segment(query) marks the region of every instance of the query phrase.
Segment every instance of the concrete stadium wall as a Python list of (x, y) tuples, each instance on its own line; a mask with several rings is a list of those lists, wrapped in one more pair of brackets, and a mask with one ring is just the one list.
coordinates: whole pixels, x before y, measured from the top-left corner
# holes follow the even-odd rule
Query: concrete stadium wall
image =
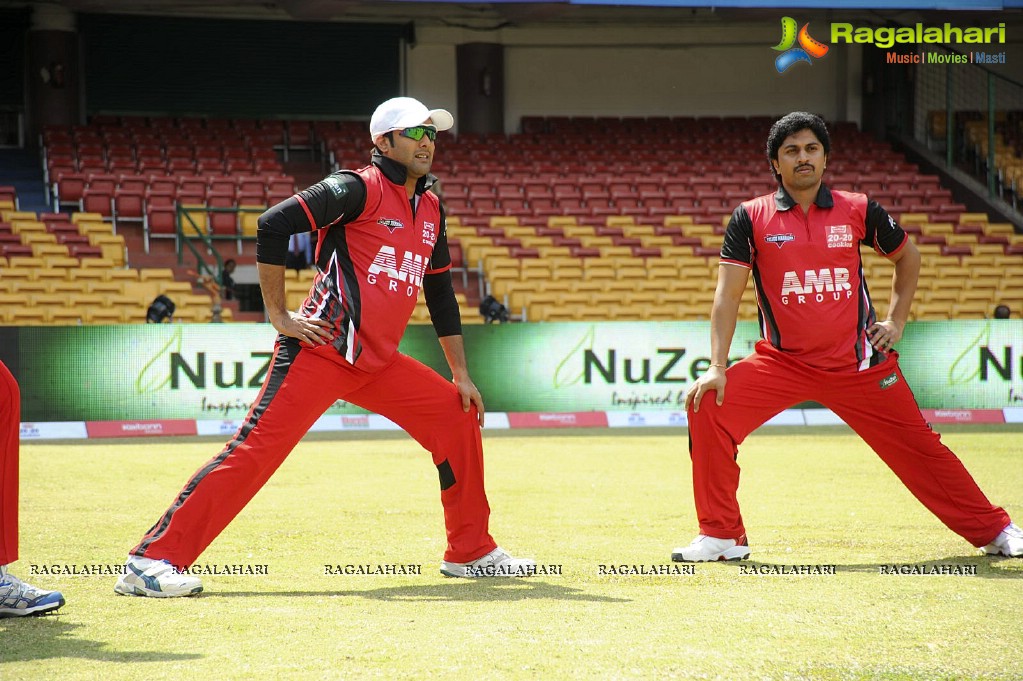
[(517, 132), (522, 115), (619, 116), (715, 116), (780, 115), (796, 109), (815, 111), (829, 119), (860, 122), (862, 102), (861, 47), (843, 45), (812, 65), (798, 64), (782, 75), (775, 70), (774, 60), (778, 53), (771, 49), (778, 41), (778, 26), (773, 22), (676, 28), (582, 26), (570, 28), (537, 26), (485, 32), (465, 29), (423, 28), (417, 32), (417, 44), (407, 51), (406, 81), (409, 93), (435, 106), (455, 106), (457, 95), (455, 47), (466, 42), (495, 42), (505, 46), (506, 132)]

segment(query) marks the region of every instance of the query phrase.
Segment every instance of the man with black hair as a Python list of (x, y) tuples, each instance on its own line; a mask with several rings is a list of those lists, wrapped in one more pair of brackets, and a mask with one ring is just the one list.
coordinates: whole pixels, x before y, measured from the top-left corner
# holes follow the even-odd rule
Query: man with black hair
[[(371, 117), (370, 134), (374, 147), (370, 165), (355, 171), (340, 171), (266, 211), (258, 220), (257, 265), (266, 314), (279, 335), (263, 389), (235, 437), (192, 477), (167, 511), (134, 548), (115, 590), (120, 594), (158, 597), (191, 595), (203, 590), (199, 579), (184, 572), (264, 484), (321, 414), (339, 398), (371, 410), (398, 424), (430, 452), (438, 472), (448, 541), (440, 573), (455, 577), (524, 576), (534, 573), (534, 561), (514, 558), (495, 544), (488, 531), (490, 511), (484, 488), (482, 439), (483, 399), (468, 373), (457, 303), (452, 283), (443, 209), (429, 190), (435, 178), (430, 174), (437, 132), (452, 128), (452, 114), (442, 109), (430, 110), (414, 98), (400, 97), (383, 102)], [(416, 304), (421, 287), (453, 378), (450, 382), (428, 367), (398, 351), (398, 345)], [(286, 308), (285, 267), (290, 236), (304, 232), (315, 232), (317, 273), (306, 301), (296, 313)]]
[[(831, 409), (859, 434), (922, 503), (952, 530), (988, 554), (1023, 557), (1023, 533), (1002, 509), (991, 504), (958, 458), (943, 444), (925, 420), (900, 369), (894, 346), (902, 337), (920, 271), (920, 253), (901, 228), (883, 208), (862, 194), (829, 189), (821, 180), (830, 155), (830, 138), (824, 121), (813, 113), (793, 112), (774, 123), (767, 141), (767, 158), (779, 186), (777, 192), (745, 201), (733, 213), (724, 238), (711, 320), (711, 365), (686, 393), (694, 490), (700, 533), (689, 546), (674, 549), (672, 560), (688, 562), (746, 559), (751, 553), (736, 497), (739, 482), (738, 447), (749, 433), (783, 410), (804, 401), (816, 401)], [(751, 355), (727, 366), (741, 298), (751, 271), (756, 289), (762, 338)], [(894, 263), (891, 303), (886, 318), (877, 319), (864, 279), (859, 248), (864, 243)]]

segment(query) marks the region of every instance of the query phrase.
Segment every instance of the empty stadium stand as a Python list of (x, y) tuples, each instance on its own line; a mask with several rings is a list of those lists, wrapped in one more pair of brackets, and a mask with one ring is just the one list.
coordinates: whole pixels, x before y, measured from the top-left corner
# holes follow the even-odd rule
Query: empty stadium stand
[[(619, 319), (708, 319), (721, 239), (731, 211), (740, 201), (775, 189), (762, 148), (770, 118), (666, 117), (639, 118), (524, 116), (518, 134), (441, 136), (434, 168), (449, 217), (449, 236), (464, 321), (482, 321), (476, 307), (483, 296), (493, 293), (517, 318), (533, 321)], [(12, 217), (0, 231), (5, 266), (22, 268), (22, 258), (65, 260), (107, 259), (117, 268), (160, 263), (141, 254), (178, 247), (177, 208), (186, 205), (188, 229), (199, 230), (251, 263), (257, 213), (316, 178), (286, 174), (284, 162), (309, 149), (339, 168), (366, 165), (366, 122), (107, 117), (67, 129), (45, 130), (43, 163), (55, 213)], [(1009, 223), (992, 222), (985, 213), (969, 212), (935, 176), (925, 174), (894, 149), (844, 122), (832, 125), (833, 152), (825, 181), (833, 186), (865, 192), (886, 207), (913, 236), (924, 256), (915, 318), (984, 318), (997, 302), (1023, 310), (1023, 277), (1004, 277), (1007, 268), (1021, 269), (1023, 238)], [(867, 253), (864, 274), (881, 315), (890, 296), (891, 264)], [(295, 307), (307, 291), (310, 272), (288, 280), (289, 305)], [(757, 318), (751, 288), (740, 309), (742, 319)], [(16, 200), (6, 199), (0, 186), (0, 206), (17, 213)], [(429, 322), (422, 303), (412, 321)]]

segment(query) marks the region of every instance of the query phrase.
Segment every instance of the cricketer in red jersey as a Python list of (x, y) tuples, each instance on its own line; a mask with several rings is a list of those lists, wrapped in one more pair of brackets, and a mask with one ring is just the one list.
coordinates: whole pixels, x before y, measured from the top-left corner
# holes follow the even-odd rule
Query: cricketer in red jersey
[[(526, 576), (536, 567), (532, 560), (513, 558), (497, 546), (488, 531), (489, 507), (484, 488), (482, 440), (483, 400), (468, 374), (457, 302), (452, 285), (443, 211), (437, 196), (429, 191), (435, 179), (430, 173), (437, 131), (452, 128), (452, 114), (440, 109), (430, 110), (413, 98), (399, 97), (380, 104), (371, 120), (372, 164), (356, 171), (339, 171), (261, 215), (256, 247), (259, 278), (268, 318), (280, 334), (263, 389), (234, 439), (191, 478), (174, 502), (131, 552), (125, 572), (114, 588), (120, 594), (147, 596), (189, 596), (203, 589), (197, 577), (184, 572), (258, 491), (323, 412), (339, 399), (381, 414), (402, 427), (431, 453), (439, 475), (448, 543), (440, 571), (447, 576)], [(422, 289), (454, 380), (450, 381), (397, 350)], [(315, 231), (317, 274), (308, 296), (298, 313), (286, 310), (285, 263), (291, 234)]]
[[(768, 139), (768, 158), (779, 184), (778, 192), (744, 202), (734, 211), (725, 235), (711, 321), (711, 367), (686, 392), (694, 491), (700, 533), (691, 544), (674, 550), (673, 561), (743, 560), (751, 555), (736, 496), (739, 482), (738, 447), (749, 433), (783, 410), (803, 401), (814, 400), (830, 408), (858, 433), (921, 502), (952, 530), (989, 554), (1023, 556), (1023, 534), (1004, 510), (992, 505), (956, 456), (928, 426), (900, 369), (894, 347), (903, 334), (920, 269), (920, 253), (888, 212), (862, 194), (831, 190), (821, 182), (831, 145), (823, 119), (798, 111), (775, 122)], [(751, 272), (756, 290), (762, 338), (751, 355), (727, 367), (727, 360), (741, 298)], [(885, 319), (877, 320), (863, 275), (859, 247), (862, 242), (895, 263), (890, 311)]]
[(0, 360), (0, 618), (45, 614), (57, 610), (65, 604), (65, 599), (60, 592), (43, 590), (22, 581), (8, 572), (8, 565), (18, 560), (19, 550), (18, 542), (19, 522), (18, 508), (19, 498), (20, 420), (21, 394), (17, 381), (4, 363)]

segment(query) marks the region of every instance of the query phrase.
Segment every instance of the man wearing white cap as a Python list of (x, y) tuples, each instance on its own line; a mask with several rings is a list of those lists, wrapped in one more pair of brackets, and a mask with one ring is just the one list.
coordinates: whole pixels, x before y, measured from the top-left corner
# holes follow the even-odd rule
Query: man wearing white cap
[[(264, 484), (321, 414), (338, 399), (358, 405), (396, 422), (430, 452), (439, 476), (448, 542), (440, 572), (452, 577), (525, 576), (536, 572), (533, 560), (512, 558), (488, 535), (489, 507), (484, 489), (482, 444), (483, 400), (467, 371), (458, 307), (451, 280), (444, 214), (437, 196), (428, 191), (436, 179), (430, 174), (437, 132), (450, 129), (455, 121), (449, 111), (428, 108), (413, 98), (397, 97), (380, 104), (371, 118), (370, 133), (374, 147), (370, 165), (358, 170), (341, 170), (266, 211), (259, 219), (257, 263), (266, 312), (279, 336), (263, 388), (239, 431), (221, 452), (195, 473), (165, 513), (132, 551), (115, 589), (120, 594), (157, 597), (194, 595), (203, 589), (199, 578), (184, 572)], [(421, 287), (453, 378), (450, 382), (428, 367), (398, 351), (398, 344), (414, 309)], [(287, 311), (284, 281), (289, 237), (300, 232), (314, 232), (317, 273), (308, 296), (298, 312)]]

